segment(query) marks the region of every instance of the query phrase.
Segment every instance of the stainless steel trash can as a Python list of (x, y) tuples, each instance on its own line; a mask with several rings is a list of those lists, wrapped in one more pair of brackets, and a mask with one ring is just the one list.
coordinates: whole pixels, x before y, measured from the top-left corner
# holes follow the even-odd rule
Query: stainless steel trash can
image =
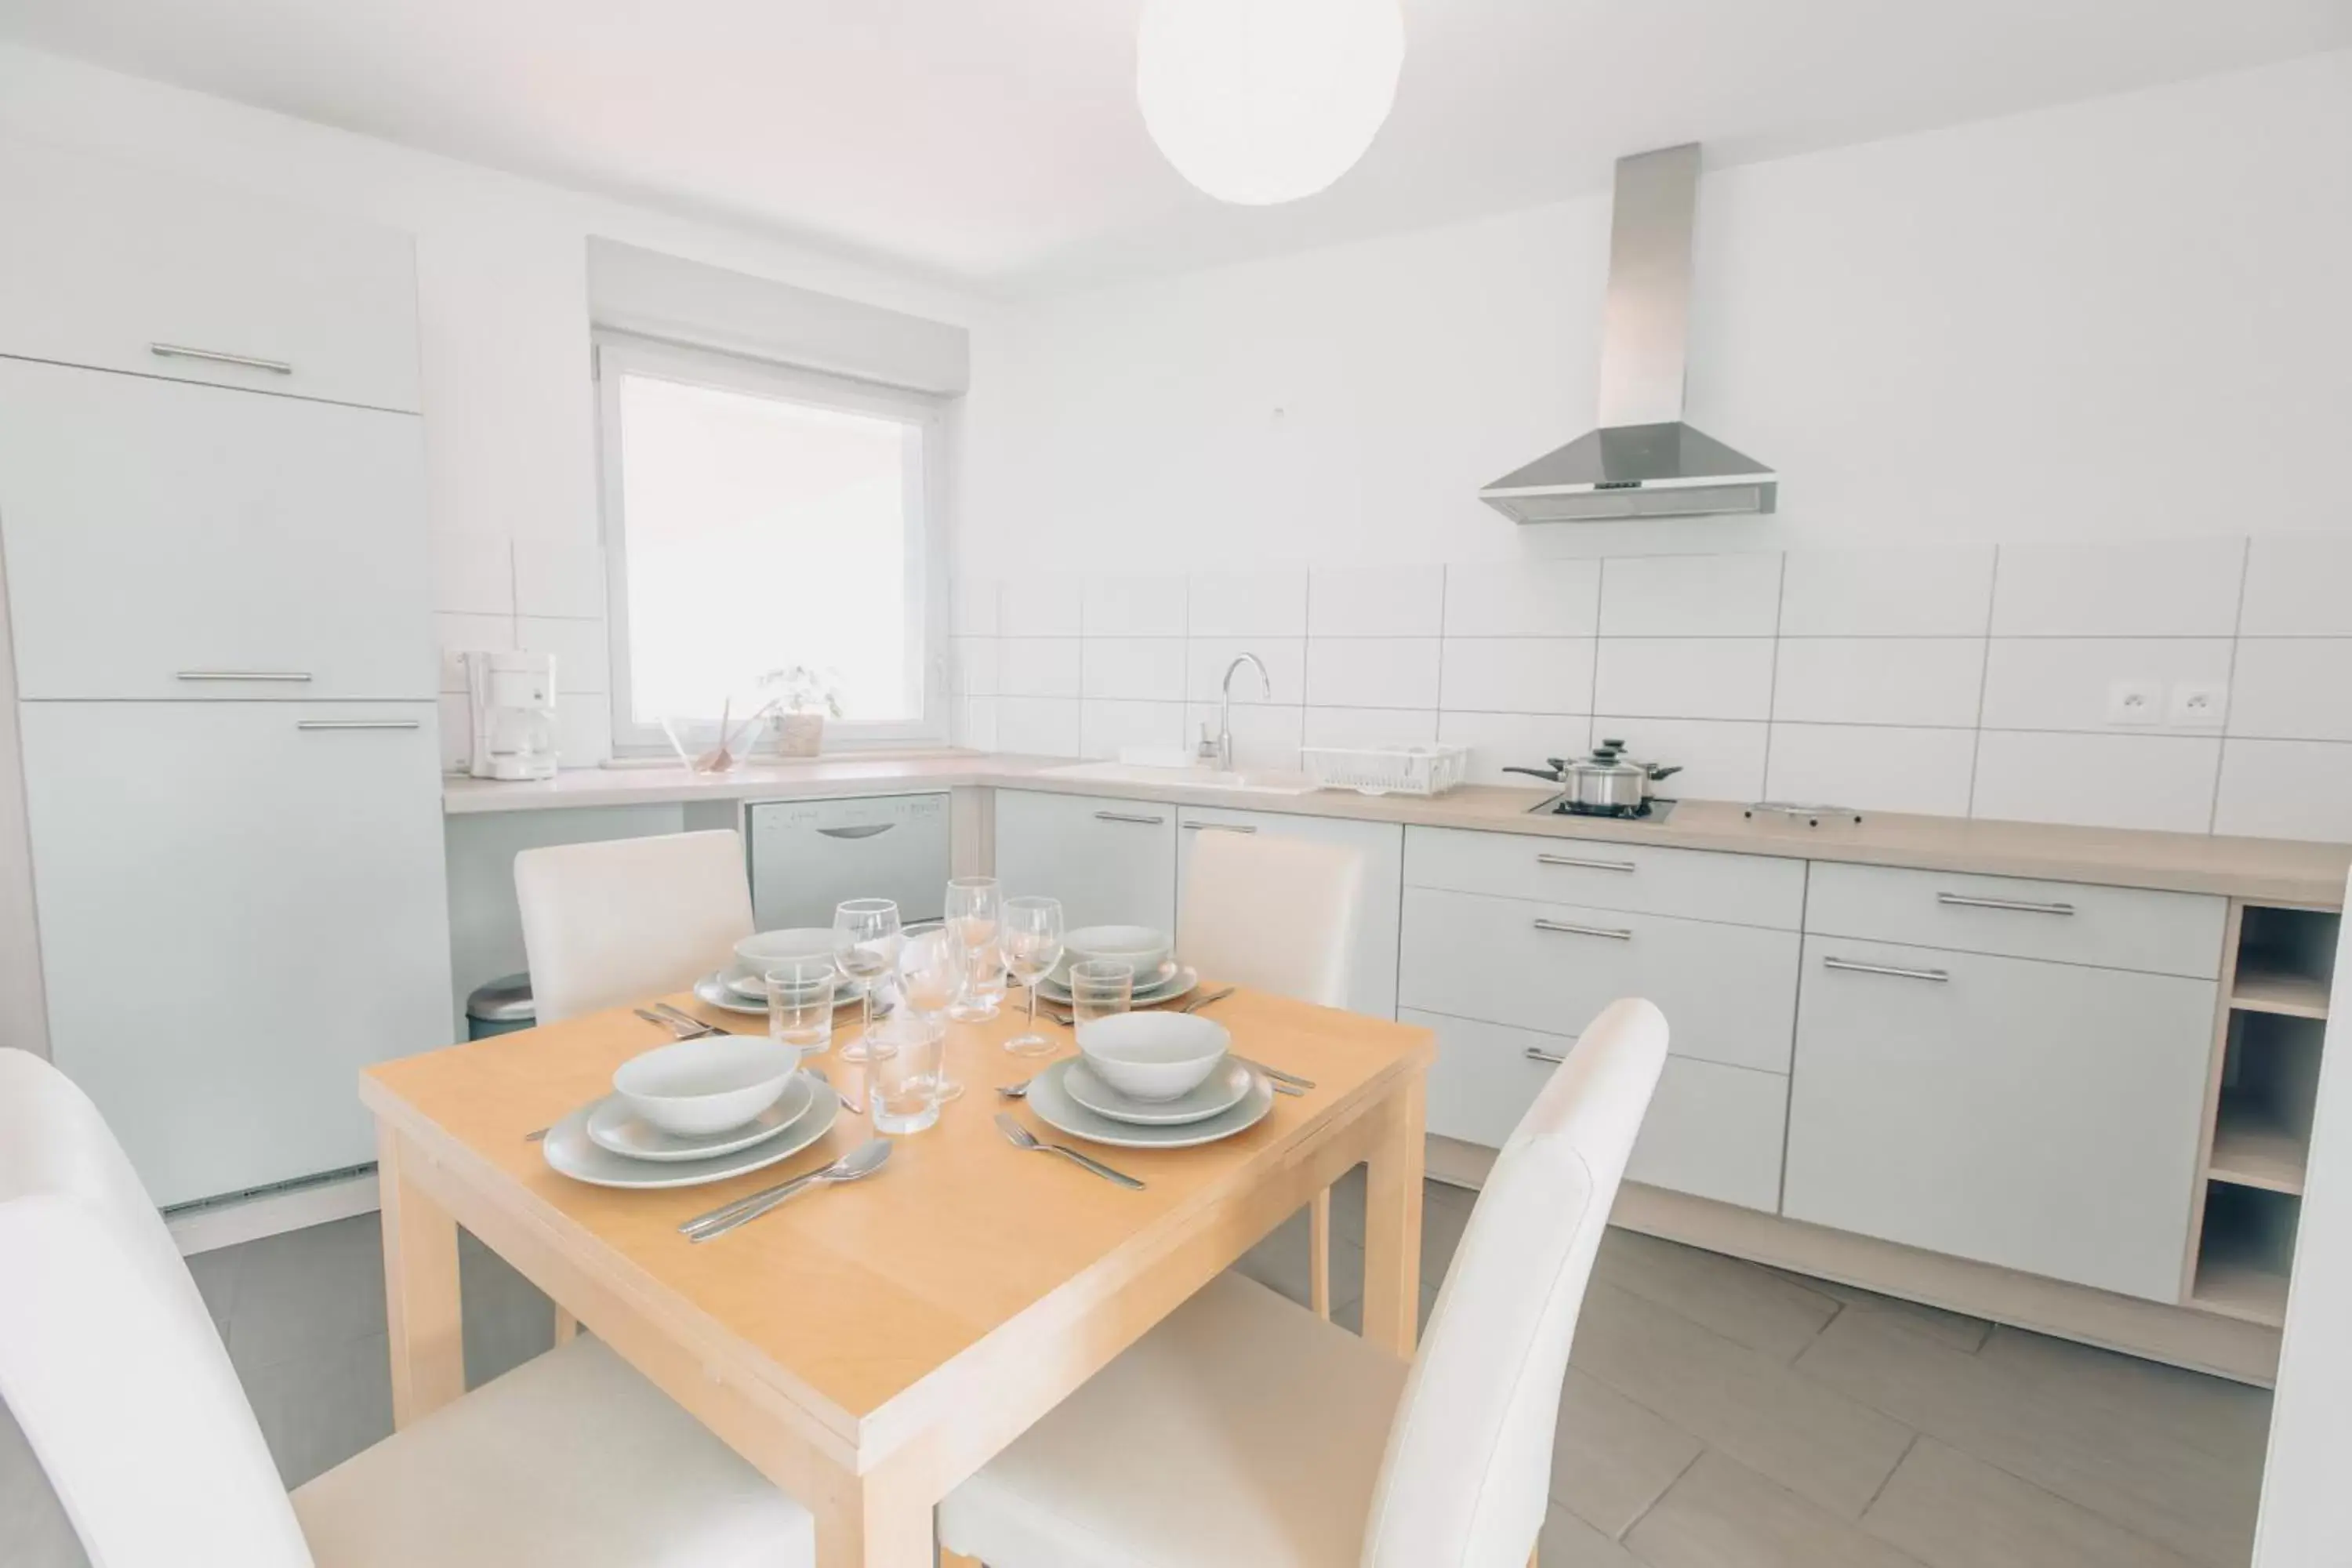
[(468, 1039), (478, 1039), (535, 1026), (536, 1012), (529, 975), (525, 973), (504, 976), (483, 984), (470, 994), (467, 1005)]

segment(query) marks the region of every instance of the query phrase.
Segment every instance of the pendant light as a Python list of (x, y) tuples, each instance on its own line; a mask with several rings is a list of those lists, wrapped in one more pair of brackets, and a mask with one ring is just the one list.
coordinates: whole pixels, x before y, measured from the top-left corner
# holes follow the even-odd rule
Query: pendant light
[(1138, 38), (1137, 95), (1146, 127), (1165, 157), (1187, 180), (1212, 196), (1236, 205), (1268, 205), (1307, 196), (1328, 186), (1360, 160), (1391, 111), (1402, 59), (1405, 38), (1400, 0), (1145, 0)]

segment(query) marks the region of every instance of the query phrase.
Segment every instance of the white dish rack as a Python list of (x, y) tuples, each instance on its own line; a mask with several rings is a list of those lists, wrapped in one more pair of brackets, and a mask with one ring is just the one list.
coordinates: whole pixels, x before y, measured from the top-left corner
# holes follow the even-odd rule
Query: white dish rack
[(1461, 784), (1466, 776), (1470, 748), (1455, 744), (1365, 748), (1302, 748), (1302, 768), (1323, 788), (1352, 790), (1366, 795), (1399, 795), (1429, 797), (1443, 795)]

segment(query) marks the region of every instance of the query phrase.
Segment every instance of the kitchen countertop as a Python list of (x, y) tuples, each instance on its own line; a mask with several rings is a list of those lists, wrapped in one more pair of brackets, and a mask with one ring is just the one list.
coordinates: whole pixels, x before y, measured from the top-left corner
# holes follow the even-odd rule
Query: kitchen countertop
[(905, 788), (1001, 787), (1416, 825), (2226, 895), (2259, 901), (2339, 907), (2352, 862), (2352, 845), (2114, 829), (1884, 813), (1813, 827), (1779, 816), (1748, 818), (1743, 803), (1685, 800), (1662, 823), (1528, 815), (1548, 791), (1472, 784), (1433, 800), (1327, 791), (1291, 796), (1169, 781), (1146, 784), (1055, 775), (1072, 761), (963, 751), (753, 764), (723, 775), (695, 775), (679, 767), (570, 770), (547, 782), (508, 783), (457, 777), (444, 782), (447, 815), (637, 804), (824, 797)]

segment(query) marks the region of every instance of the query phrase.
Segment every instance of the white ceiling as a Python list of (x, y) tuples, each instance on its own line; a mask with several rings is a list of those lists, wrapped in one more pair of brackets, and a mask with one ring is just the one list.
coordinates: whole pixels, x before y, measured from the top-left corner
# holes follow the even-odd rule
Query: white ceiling
[(1616, 153), (1697, 138), (1718, 164), (1865, 140), (2352, 45), (2352, 4), (2314, 0), (1406, 0), (1409, 48), (1394, 115), (1362, 163), (1328, 193), (1279, 209), (1228, 209), (1192, 191), (1155, 153), (1132, 100), (1133, 0), (0, 0), (0, 37), (295, 115), (709, 218), (757, 225), (1002, 292), (1029, 292), (1287, 249), (1559, 198), (1602, 185)]

